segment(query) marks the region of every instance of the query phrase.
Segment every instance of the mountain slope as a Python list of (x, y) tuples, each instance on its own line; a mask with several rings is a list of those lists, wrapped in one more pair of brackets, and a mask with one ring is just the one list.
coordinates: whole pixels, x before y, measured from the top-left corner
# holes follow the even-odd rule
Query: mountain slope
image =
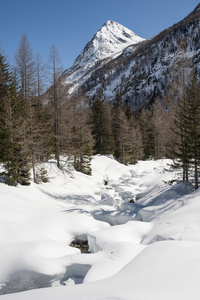
[(72, 84), (73, 87), (70, 93), (77, 89), (79, 86), (83, 84), (86, 79), (90, 78), (93, 71), (99, 68), (112, 59), (118, 56), (122, 53), (124, 49), (130, 45), (139, 43), (144, 40), (138, 36), (133, 32), (125, 27), (116, 22), (112, 21), (107, 21), (101, 28), (93, 37), (91, 41), (87, 44), (81, 53), (77, 58), (71, 68), (65, 71), (65, 84)]
[(86, 65), (91, 64), (104, 59), (120, 53), (128, 46), (132, 44), (139, 43), (137, 42), (144, 40), (139, 37), (134, 33), (128, 29), (116, 22), (112, 21), (107, 21), (101, 28), (94, 36), (91, 41), (87, 44), (81, 54), (77, 58), (73, 66), (72, 65), (73, 71)]
[[(145, 41), (140, 38), (134, 36), (125, 43), (120, 44), (118, 49), (117, 44), (123, 34), (123, 30), (121, 30), (121, 35), (118, 35), (119, 31), (115, 31), (117, 34), (112, 40), (109, 50), (105, 47), (105, 52), (102, 50), (107, 43), (106, 39), (112, 23), (117, 24), (111, 21), (105, 23), (102, 28), (87, 45), (72, 67), (65, 72), (65, 83), (68, 88), (70, 93), (76, 91), (78, 87), (81, 87), (88, 97), (93, 97), (96, 93), (97, 89), (101, 87), (105, 95), (109, 100), (113, 99), (117, 91), (121, 93), (123, 100), (130, 104), (133, 110), (138, 109), (142, 106), (151, 104), (156, 98), (162, 96), (168, 89), (173, 79), (173, 76), (183, 65), (181, 61), (183, 61), (188, 70), (194, 68), (199, 71), (200, 55), (200, 3), (187, 17), (178, 23), (160, 33), (151, 39)], [(89, 60), (89, 52), (93, 49), (90, 56), (91, 60)], [(107, 31), (107, 35), (103, 33), (105, 28)], [(130, 43), (134, 38), (136, 43)], [(120, 49), (123, 44), (124, 50)], [(100, 58), (98, 55), (102, 51)], [(96, 46), (93, 45), (94, 40)]]

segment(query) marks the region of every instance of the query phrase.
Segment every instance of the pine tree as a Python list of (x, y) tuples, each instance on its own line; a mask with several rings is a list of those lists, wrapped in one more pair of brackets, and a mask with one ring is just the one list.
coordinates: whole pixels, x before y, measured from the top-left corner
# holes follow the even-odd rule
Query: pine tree
[(178, 103), (178, 107), (174, 122), (176, 127), (175, 132), (177, 136), (177, 150), (178, 150), (175, 154), (177, 159), (175, 163), (175, 167), (181, 167), (183, 172), (183, 180), (189, 181), (189, 173), (193, 172), (194, 176), (195, 185), (195, 189), (199, 188), (198, 187), (198, 177), (200, 157), (200, 94), (200, 88), (195, 73), (193, 73), (189, 82), (186, 87), (184, 92), (179, 99)]
[(27, 148), (29, 155), (30, 160), (33, 173), (33, 179), (35, 183), (38, 183), (37, 172), (37, 164), (48, 159), (51, 153), (52, 148), (50, 144), (51, 142), (51, 127), (49, 128), (48, 120), (48, 116), (46, 112), (44, 112), (44, 107), (42, 110), (42, 104), (40, 105), (40, 109), (38, 112), (38, 97), (36, 99), (29, 103), (29, 118), (27, 121), (27, 125), (26, 140), (28, 145)]
[[(23, 103), (22, 98), (18, 95), (16, 82), (14, 77), (9, 84), (9, 88), (7, 93), (1, 100), (1, 127), (0, 133), (1, 139), (1, 147), (0, 145), (1, 158), (5, 171), (5, 175), (7, 184), (14, 185), (18, 183), (25, 185), (29, 184), (30, 176), (30, 168), (27, 149), (26, 150), (26, 145), (24, 142), (24, 107)], [(2, 138), (3, 132), (6, 132)]]
[(193, 165), (194, 169), (195, 189), (199, 188), (198, 187), (198, 171), (200, 159), (200, 87), (197, 81), (196, 75), (197, 74), (193, 73), (191, 80), (188, 85), (186, 90), (187, 104), (188, 116), (187, 116), (188, 132), (190, 138), (188, 142), (190, 143), (189, 146), (191, 152), (192, 160), (190, 163)]
[(76, 128), (75, 132), (74, 133), (74, 143), (76, 146), (76, 154), (74, 157), (74, 166), (76, 170), (88, 175), (91, 175), (92, 171), (91, 166), (91, 161), (92, 151), (89, 139), (87, 139), (86, 134), (80, 129), (82, 128)]
[(60, 137), (60, 120), (61, 106), (62, 90), (61, 77), (63, 68), (62, 67), (57, 49), (56, 49), (55, 45), (52, 45), (49, 56), (49, 67), (50, 79), (51, 87), (49, 90), (49, 95), (52, 101), (52, 109), (53, 127), (55, 143), (55, 150), (57, 165), (59, 169), (61, 167), (60, 162), (60, 142), (61, 144)]
[(102, 91), (103, 90), (99, 89), (92, 105), (92, 111), (93, 135), (95, 139), (95, 146), (94, 148), (96, 153), (104, 155), (109, 154), (114, 154), (114, 140), (112, 134), (111, 122), (111, 118), (109, 112), (109, 108), (107, 103), (103, 96)]
[(0, 141), (1, 139), (0, 148), (0, 160), (3, 160), (4, 158), (6, 148), (6, 144), (8, 135), (8, 133), (5, 129), (6, 124), (5, 119), (5, 108), (4, 101), (7, 96), (8, 96), (9, 90), (9, 86), (11, 78), (10, 77), (9, 67), (3, 54), (4, 53), (0, 53)]
[(152, 112), (150, 110), (146, 110), (144, 107), (140, 112), (138, 117), (139, 121), (140, 130), (142, 138), (143, 149), (143, 153), (144, 153), (143, 159), (148, 159), (152, 157), (154, 157), (155, 149), (154, 147), (155, 143), (152, 129), (150, 119), (151, 121), (151, 116)]
[(184, 94), (179, 97), (177, 104), (177, 109), (175, 115), (173, 131), (177, 137), (177, 139), (175, 143), (176, 147), (174, 152), (173, 150), (173, 154), (176, 158), (173, 164), (173, 168), (178, 169), (182, 168), (183, 181), (188, 181), (189, 179), (189, 167), (191, 158), (190, 154), (189, 145), (189, 141), (190, 137), (188, 135), (187, 130), (188, 126), (187, 121), (187, 117), (186, 104), (187, 106), (185, 91)]
[(112, 130), (114, 139), (114, 143), (115, 147), (114, 155), (116, 158), (117, 159), (122, 161), (125, 154), (124, 143), (125, 138), (123, 130), (124, 121), (126, 117), (123, 110), (123, 103), (120, 93), (119, 95), (118, 91), (113, 102), (112, 115)]
[(138, 160), (143, 159), (144, 156), (143, 149), (142, 135), (140, 129), (139, 122), (137, 117), (132, 115), (131, 118), (128, 119), (129, 123), (129, 146), (128, 150), (129, 160), (128, 162), (132, 164), (136, 164)]

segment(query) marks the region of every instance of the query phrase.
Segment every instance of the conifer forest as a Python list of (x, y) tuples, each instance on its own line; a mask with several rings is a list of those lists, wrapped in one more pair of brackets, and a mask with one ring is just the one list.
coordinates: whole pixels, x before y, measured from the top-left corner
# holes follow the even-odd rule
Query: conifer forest
[(127, 102), (123, 101), (119, 90), (111, 101), (107, 99), (100, 87), (92, 98), (87, 97), (81, 88), (69, 98), (62, 81), (63, 70), (56, 47), (53, 45), (50, 50), (48, 62), (44, 63), (39, 55), (34, 57), (27, 37), (24, 33), (21, 39), (15, 56), (13, 65), (9, 65), (3, 50), (0, 55), (0, 161), (4, 168), (1, 177), (8, 185), (29, 185), (31, 171), (35, 183), (47, 180), (47, 175), (44, 169), (38, 168), (39, 162), (45, 162), (54, 156), (58, 167), (62, 169), (67, 161), (71, 161), (75, 169), (86, 174), (91, 175), (90, 161), (93, 154), (112, 155), (120, 162), (124, 164), (134, 164), (139, 160), (170, 158), (174, 159), (173, 167), (179, 169), (183, 180), (194, 180), (196, 189), (198, 185), (200, 158), (200, 88), (195, 71), (185, 74), (183, 67), (174, 78), (166, 93), (159, 97), (150, 105), (144, 105), (133, 111)]

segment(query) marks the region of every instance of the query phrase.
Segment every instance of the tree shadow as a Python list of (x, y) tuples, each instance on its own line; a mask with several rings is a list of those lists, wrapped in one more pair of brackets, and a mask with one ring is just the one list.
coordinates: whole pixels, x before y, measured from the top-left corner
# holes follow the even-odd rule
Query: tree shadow
[(96, 204), (97, 202), (97, 200), (92, 196), (88, 194), (84, 195), (71, 194), (70, 196), (69, 194), (61, 195), (56, 193), (52, 193), (45, 191), (39, 187), (38, 188), (41, 192), (49, 197), (54, 199), (56, 200), (68, 202), (70, 203), (79, 205), (84, 204)]

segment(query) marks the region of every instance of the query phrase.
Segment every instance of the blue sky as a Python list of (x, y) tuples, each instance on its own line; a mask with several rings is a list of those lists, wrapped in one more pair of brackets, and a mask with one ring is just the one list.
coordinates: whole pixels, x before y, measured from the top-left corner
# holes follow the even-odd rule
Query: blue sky
[(149, 38), (184, 18), (188, 14), (198, 5), (199, 0), (169, 0), (165, 1), (159, 0), (62, 0), (0, 0), (0, 9), (1, 13), (0, 24), (0, 43), (8, 57), (10, 64), (18, 47), (20, 38), (25, 32), (28, 37), (32, 49), (34, 54), (39, 53), (46, 62), (52, 44), (56, 45), (63, 65), (65, 69), (71, 66), (86, 44), (107, 20), (112, 20), (118, 22), (133, 31), (138, 35), (144, 38)]

